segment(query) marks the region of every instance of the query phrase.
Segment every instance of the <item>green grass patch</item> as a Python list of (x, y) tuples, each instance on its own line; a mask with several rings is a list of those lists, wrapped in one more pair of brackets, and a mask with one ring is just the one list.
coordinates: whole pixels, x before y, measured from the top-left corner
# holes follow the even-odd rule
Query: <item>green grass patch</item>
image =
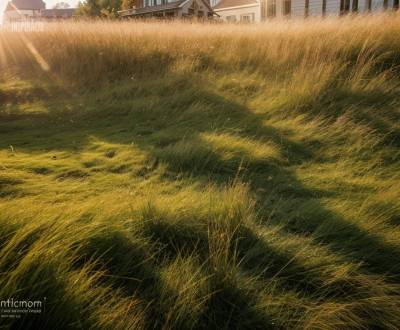
[[(24, 34), (0, 32), (1, 67), (0, 86), (0, 298), (46, 299), (46, 311), (38, 316), (1, 320), (5, 328), (186, 329), (398, 329), (400, 322), (400, 162), (399, 144), (400, 138), (399, 19), (385, 17), (255, 26), (221, 26), (174, 23), (93, 23), (57, 26), (51, 31)], [(27, 37), (41, 57), (31, 53), (24, 43)], [(44, 72), (42, 59), (51, 69)], [(51, 47), (55, 39), (60, 48)]]

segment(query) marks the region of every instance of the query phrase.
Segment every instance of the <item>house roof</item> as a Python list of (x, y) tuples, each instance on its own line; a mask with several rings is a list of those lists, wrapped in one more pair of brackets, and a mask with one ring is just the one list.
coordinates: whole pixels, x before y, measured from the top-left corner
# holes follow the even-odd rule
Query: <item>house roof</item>
[[(173, 2), (155, 6), (151, 6), (135, 8), (128, 10), (119, 11), (118, 13), (123, 17), (124, 16), (130, 16), (141, 15), (151, 13), (160, 12), (168, 10), (177, 9), (183, 6), (188, 0), (180, 0)], [(213, 11), (213, 10), (210, 6), (207, 1), (202, 0), (202, 1), (207, 8), (211, 11)]]
[(59, 8), (61, 9), (46, 9), (41, 11), (41, 16), (48, 18), (57, 17), (72, 17), (74, 14), (76, 9), (74, 8), (69, 8), (63, 9)]
[(258, 1), (256, 0), (221, 0), (218, 4), (213, 7), (214, 10), (219, 10), (227, 8), (244, 6), (249, 5), (254, 5), (258, 4)]
[(8, 4), (6, 8), (6, 11), (12, 11), (17, 9), (20, 10), (38, 10), (45, 9), (46, 5), (45, 4), (42, 0), (13, 0), (8, 3)]
[(186, 0), (177, 0), (179, 1), (164, 4), (155, 6), (151, 6), (136, 8), (134, 11), (133, 15), (141, 15), (143, 14), (156, 12), (163, 11), (171, 9), (176, 9)]

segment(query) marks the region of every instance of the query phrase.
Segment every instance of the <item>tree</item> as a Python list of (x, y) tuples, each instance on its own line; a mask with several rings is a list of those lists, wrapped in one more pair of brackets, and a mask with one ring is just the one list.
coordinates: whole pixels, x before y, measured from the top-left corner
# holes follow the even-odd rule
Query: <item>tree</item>
[(60, 3), (56, 3), (53, 8), (54, 9), (66, 9), (70, 8), (70, 5), (68, 3), (64, 2), (58, 2)]
[(99, 0), (101, 9), (101, 16), (110, 18), (114, 18), (118, 16), (118, 15), (117, 11), (121, 10), (122, 0)]
[(77, 14), (82, 16), (97, 17), (102, 17), (113, 18), (117, 17), (117, 13), (121, 8), (121, 4), (122, 0), (84, 0), (84, 2), (80, 2), (78, 6)]
[(122, 0), (121, 8), (124, 10), (130, 9), (134, 7), (136, 4), (136, 0)]
[(98, 0), (85, 0), (81, 2), (79, 2), (77, 12), (78, 15), (85, 16), (93, 17), (100, 16), (101, 8)]

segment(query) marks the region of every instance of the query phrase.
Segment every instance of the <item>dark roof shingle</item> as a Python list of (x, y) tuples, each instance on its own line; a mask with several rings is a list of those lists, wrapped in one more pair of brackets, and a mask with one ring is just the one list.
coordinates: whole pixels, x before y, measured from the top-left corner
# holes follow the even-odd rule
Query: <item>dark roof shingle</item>
[[(153, 6), (139, 7), (134, 9), (128, 10), (124, 10), (117, 12), (119, 13), (121, 17), (126, 17), (130, 16), (141, 15), (165, 11), (179, 8), (186, 0), (178, 0), (174, 2), (170, 2), (165, 4)], [(212, 9), (209, 4), (207, 0), (203, 0), (204, 5), (212, 12)]]
[(155, 12), (162, 11), (170, 9), (174, 9), (178, 8), (180, 4), (184, 2), (186, 0), (179, 0), (177, 1), (168, 3), (160, 5), (152, 6), (148, 6), (144, 7), (136, 8), (134, 16), (135, 15), (140, 15), (142, 14)]

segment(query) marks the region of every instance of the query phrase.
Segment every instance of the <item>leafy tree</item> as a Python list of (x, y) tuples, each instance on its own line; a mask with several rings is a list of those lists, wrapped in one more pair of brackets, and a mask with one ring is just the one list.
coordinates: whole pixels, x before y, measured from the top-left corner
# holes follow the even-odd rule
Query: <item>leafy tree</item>
[(66, 9), (70, 8), (70, 5), (68, 3), (64, 2), (59, 2), (55, 4), (53, 8), (54, 9)]
[(80, 2), (79, 3), (77, 13), (78, 15), (85, 16), (93, 17), (100, 16), (101, 10), (102, 9), (100, 6), (99, 0), (84, 0)]
[(125, 10), (128, 9), (130, 9), (136, 5), (136, 0), (122, 0), (122, 3), (121, 8)]
[(100, 9), (101, 16), (105, 17), (114, 18), (118, 16), (117, 11), (121, 10), (122, 0), (99, 0), (99, 2), (101, 10)]
[(102, 17), (113, 18), (117, 17), (117, 13), (121, 8), (122, 0), (85, 0), (79, 3), (78, 10), (78, 15), (93, 17)]

